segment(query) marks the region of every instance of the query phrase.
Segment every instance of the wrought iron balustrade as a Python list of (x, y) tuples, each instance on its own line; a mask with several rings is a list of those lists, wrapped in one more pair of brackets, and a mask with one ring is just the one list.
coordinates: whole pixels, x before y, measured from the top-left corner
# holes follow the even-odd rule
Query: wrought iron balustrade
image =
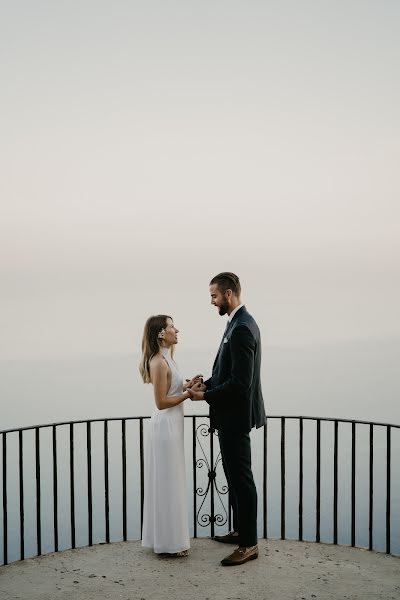
[[(149, 417), (131, 417), (88, 420), (27, 427), (0, 432), (2, 521), (0, 521), (2, 564), (47, 552), (97, 543), (140, 538), (144, 498), (144, 467), (146, 432)], [(400, 555), (400, 471), (399, 467), (400, 425), (300, 416), (269, 416), (267, 425), (253, 434), (253, 452), (259, 497), (259, 533), (265, 538), (274, 537), (342, 543), (339, 533), (345, 529), (349, 536), (348, 544)], [(214, 537), (217, 528), (231, 529), (231, 512), (229, 508), (229, 490), (224, 477), (217, 433), (209, 427), (208, 417), (203, 415), (185, 416), (185, 434), (192, 444), (186, 443), (188, 471), (192, 497), (191, 510), (191, 533), (196, 538), (201, 532)], [(374, 542), (378, 524), (380, 537), (384, 536), (384, 548)], [(363, 526), (356, 524), (360, 510), (366, 518)], [(357, 528), (366, 543), (359, 544)], [(348, 505), (348, 519), (340, 517)], [(27, 552), (27, 538), (32, 549)]]

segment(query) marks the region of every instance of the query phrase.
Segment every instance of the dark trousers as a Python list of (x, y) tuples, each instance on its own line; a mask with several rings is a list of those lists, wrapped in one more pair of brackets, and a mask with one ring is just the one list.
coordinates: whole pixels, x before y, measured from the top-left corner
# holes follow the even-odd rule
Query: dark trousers
[(257, 544), (257, 494), (251, 467), (251, 452), (250, 435), (246, 433), (219, 430), (218, 433), (223, 465), (230, 492), (233, 515), (233, 527), (239, 534), (239, 545), (243, 547), (249, 547)]

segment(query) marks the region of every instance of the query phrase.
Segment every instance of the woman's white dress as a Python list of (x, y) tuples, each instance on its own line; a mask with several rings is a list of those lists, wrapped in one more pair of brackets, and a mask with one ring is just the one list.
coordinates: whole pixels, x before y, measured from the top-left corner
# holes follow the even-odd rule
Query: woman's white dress
[[(155, 408), (150, 421), (150, 428), (145, 457), (144, 498), (142, 546), (153, 548), (155, 553), (176, 553), (190, 548), (188, 521), (187, 493), (186, 484), (184, 446), (184, 423), (183, 402), (176, 406), (161, 410)], [(183, 393), (183, 379), (174, 362), (167, 351), (163, 349), (163, 355), (171, 370), (171, 383), (167, 396), (175, 396)]]

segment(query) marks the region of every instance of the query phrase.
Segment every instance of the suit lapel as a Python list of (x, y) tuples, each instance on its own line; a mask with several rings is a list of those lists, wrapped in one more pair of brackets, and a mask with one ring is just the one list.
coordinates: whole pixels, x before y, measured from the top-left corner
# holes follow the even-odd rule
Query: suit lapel
[(228, 319), (224, 333), (222, 337), (221, 342), (214, 361), (213, 368), (213, 370), (215, 366), (219, 355), (221, 350), (228, 331), (230, 328), (231, 323)]
[(237, 317), (239, 313), (246, 310), (245, 306), (244, 305), (241, 309), (236, 312), (231, 321), (228, 320), (222, 339), (214, 361), (213, 368), (214, 369), (218, 359), (220, 353), (223, 346), (224, 341), (233, 324), (234, 324)]

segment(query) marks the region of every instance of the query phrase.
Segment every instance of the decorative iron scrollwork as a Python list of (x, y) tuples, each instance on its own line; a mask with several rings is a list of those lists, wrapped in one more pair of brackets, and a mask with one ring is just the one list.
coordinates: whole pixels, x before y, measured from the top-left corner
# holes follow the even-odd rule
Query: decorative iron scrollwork
[[(212, 436), (218, 437), (215, 429), (209, 427), (204, 423), (198, 426), (196, 430), (196, 439), (201, 450), (202, 456), (196, 460), (196, 467), (200, 469), (206, 466), (208, 481), (206, 487), (198, 487), (196, 490), (196, 495), (203, 499), (197, 512), (197, 523), (203, 527), (211, 526), (212, 536), (214, 531), (214, 524), (221, 526), (227, 523), (228, 519), (228, 512), (223, 501), (222, 496), (228, 494), (229, 489), (226, 483), (220, 486), (218, 484), (218, 474), (217, 470), (222, 461), (220, 450), (216, 458), (212, 465), (214, 449), (213, 442), (214, 438)], [(211, 499), (211, 514), (202, 511), (207, 497), (210, 493)], [(208, 458), (201, 440), (209, 436), (210, 460)], [(215, 514), (214, 509), (215, 505), (214, 498), (214, 493), (217, 494), (221, 508), (223, 512)]]

